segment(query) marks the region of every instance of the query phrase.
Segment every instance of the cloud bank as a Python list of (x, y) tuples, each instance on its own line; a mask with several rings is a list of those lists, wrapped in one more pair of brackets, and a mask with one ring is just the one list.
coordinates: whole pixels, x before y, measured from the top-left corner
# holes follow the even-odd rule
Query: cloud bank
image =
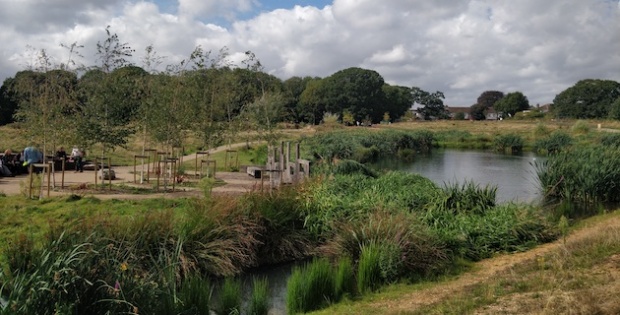
[(107, 25), (136, 51), (133, 62), (141, 67), (145, 48), (151, 44), (160, 56), (165, 56), (164, 63), (174, 64), (186, 58), (196, 46), (216, 52), (227, 46), (234, 60), (239, 60), (245, 51), (250, 50), (260, 59), (267, 72), (284, 79), (294, 76), (314, 76), (325, 77), (343, 68), (358, 67), (376, 70), (391, 84), (420, 87), (430, 91), (440, 90), (446, 94), (446, 103), (452, 106), (471, 106), (484, 90), (498, 90), (506, 92), (522, 91), (534, 105), (551, 102), (556, 95), (581, 79), (590, 78), (620, 80), (620, 4), (618, 0), (478, 0), (462, 1), (442, 0), (434, 1), (412, 0), (336, 0), (323, 6), (311, 1), (298, 1), (298, 5), (273, 9), (279, 3), (254, 0), (209, 1), (187, 0), (172, 1), (22, 0), (0, 0), (0, 40), (4, 43), (0, 49), (0, 81), (34, 64), (32, 49), (45, 49), (58, 64), (68, 58), (68, 51), (59, 45), (77, 43), (84, 46), (82, 64), (96, 65), (96, 42), (105, 40), (105, 29)]

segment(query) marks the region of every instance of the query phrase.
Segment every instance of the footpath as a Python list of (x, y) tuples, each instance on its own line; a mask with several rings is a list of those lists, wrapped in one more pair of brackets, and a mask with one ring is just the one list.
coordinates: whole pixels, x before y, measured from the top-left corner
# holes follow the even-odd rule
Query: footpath
[[(176, 187), (174, 192), (169, 190), (158, 193), (144, 194), (120, 193), (116, 192), (112, 193), (105, 189), (97, 190), (84, 189), (80, 190), (75, 187), (88, 187), (94, 185), (96, 180), (101, 185), (100, 173), (93, 170), (85, 170), (79, 173), (72, 170), (64, 170), (64, 189), (60, 189), (62, 180), (62, 171), (56, 171), (53, 175), (54, 188), (50, 189), (50, 196), (59, 196), (72, 194), (85, 195), (91, 195), (101, 199), (142, 199), (163, 197), (168, 198), (175, 198), (195, 196), (199, 196), (203, 193), (199, 189), (184, 187)], [(255, 179), (244, 173), (236, 172), (225, 172), (217, 171), (216, 178), (225, 182), (225, 185), (213, 188), (213, 193), (228, 193), (237, 194), (247, 192), (260, 187), (260, 179)], [(140, 187), (153, 187), (155, 181), (152, 176), (150, 182), (139, 184), (134, 183), (133, 165), (113, 167), (116, 179), (112, 180), (112, 185), (125, 184)], [(29, 184), (29, 175), (21, 175), (14, 177), (0, 177), (0, 192), (9, 195), (16, 195), (21, 194), (22, 186)], [(209, 150), (211, 154), (243, 146), (246, 143), (240, 143), (227, 146), (223, 146)], [(195, 154), (190, 154), (183, 157), (183, 162), (197, 159)], [(135, 167), (137, 171), (136, 177), (139, 181), (142, 164)], [(46, 178), (41, 196), (47, 197)]]

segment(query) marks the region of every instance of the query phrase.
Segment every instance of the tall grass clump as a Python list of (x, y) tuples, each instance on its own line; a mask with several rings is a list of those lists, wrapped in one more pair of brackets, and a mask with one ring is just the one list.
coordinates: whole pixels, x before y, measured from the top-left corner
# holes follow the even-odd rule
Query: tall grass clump
[(571, 132), (575, 134), (588, 134), (591, 130), (591, 128), (587, 121), (583, 120), (577, 120), (573, 126), (571, 126)]
[(370, 177), (374, 178), (378, 177), (377, 173), (369, 168), (365, 165), (354, 160), (340, 160), (333, 168), (332, 173), (335, 175), (342, 175), (361, 174)]
[(475, 261), (490, 257), (497, 253), (523, 251), (536, 245), (556, 239), (558, 235), (557, 225), (539, 210), (526, 206), (514, 204), (503, 204), (488, 209), (483, 212), (477, 212), (459, 211), (461, 212), (429, 210), (423, 219), (431, 228), (446, 246), (449, 251), (455, 255), (466, 259)]
[(351, 297), (355, 295), (356, 290), (356, 284), (355, 275), (352, 262), (348, 256), (344, 256), (339, 259), (336, 272), (335, 287), (335, 292), (336, 300), (339, 300), (346, 296)]
[(329, 180), (324, 180), (320, 178), (307, 182), (298, 197), (305, 215), (305, 227), (312, 235), (318, 237), (332, 230), (333, 224), (346, 219), (354, 221), (358, 218), (366, 218), (368, 214), (380, 209), (387, 209), (393, 213), (415, 211), (420, 210), (437, 197), (441, 193), (441, 189), (430, 180), (419, 175), (402, 172), (388, 172), (375, 179), (367, 176), (357, 174), (351, 175), (335, 175)]
[(533, 135), (537, 138), (546, 136), (549, 134), (549, 130), (545, 125), (545, 124), (540, 122), (538, 123), (537, 123), (533, 131)]
[(550, 157), (545, 161), (537, 164), (537, 174), (546, 197), (562, 200), (566, 200), (585, 205), (590, 205), (602, 202), (620, 202), (620, 148), (612, 146), (591, 145), (577, 149), (563, 151)]
[(223, 283), (220, 288), (219, 293), (218, 309), (218, 314), (223, 314), (232, 315), (241, 313), (241, 304), (242, 292), (241, 283), (239, 279), (231, 278), (225, 278)]
[(452, 258), (441, 241), (412, 214), (405, 213), (393, 214), (383, 211), (378, 211), (365, 217), (342, 222), (335, 227), (336, 234), (319, 249), (320, 253), (328, 257), (338, 258), (343, 256), (350, 257), (355, 261), (359, 261), (361, 254), (361, 248), (375, 244), (382, 249), (380, 255), (381, 261), (380, 266), (382, 278), (385, 282), (392, 282), (404, 277), (410, 277), (419, 278), (440, 272), (451, 263)]
[(429, 209), (431, 212), (435, 211), (453, 214), (461, 212), (482, 214), (496, 205), (497, 186), (480, 186), (472, 181), (466, 181), (460, 185), (458, 182), (452, 183), (448, 183), (443, 187), (444, 194), (439, 195), (433, 202)]
[(524, 141), (522, 137), (518, 135), (514, 134), (503, 134), (498, 136), (494, 138), (494, 143), (496, 151), (500, 152), (504, 152), (509, 149), (511, 153), (517, 153), (522, 151), (524, 145)]
[(305, 217), (298, 199), (297, 190), (293, 187), (285, 187), (273, 192), (251, 192), (239, 198), (239, 205), (244, 213), (251, 213), (259, 231), (256, 237), (257, 243), (257, 258), (259, 264), (270, 264), (279, 263), (302, 259), (308, 256), (309, 250), (313, 244), (304, 226)]
[(269, 311), (270, 305), (269, 285), (266, 278), (253, 278), (252, 283), (252, 294), (250, 300), (248, 314), (253, 315), (267, 315)]
[(376, 243), (372, 242), (362, 246), (358, 265), (357, 280), (357, 290), (362, 294), (375, 291), (384, 283), (381, 274), (380, 259), (381, 261), (381, 246)]
[(315, 259), (302, 267), (295, 267), (287, 283), (287, 292), (286, 303), (288, 313), (292, 314), (312, 311), (322, 308), (336, 301), (335, 272), (328, 260), (324, 259)]
[(600, 143), (604, 146), (620, 147), (620, 133), (606, 133), (602, 135), (600, 139)]
[(560, 131), (556, 131), (547, 137), (537, 140), (534, 145), (534, 151), (546, 153), (550, 155), (561, 151), (567, 148), (572, 145), (573, 139), (566, 132)]
[(425, 152), (429, 151), (433, 147), (434, 135), (428, 131), (400, 131), (392, 130), (380, 131), (364, 129), (360, 129), (355, 131), (337, 131), (319, 134), (305, 140), (305, 143), (310, 155), (317, 159), (331, 164), (334, 160), (348, 159), (352, 159), (362, 163), (371, 162), (375, 161), (381, 158), (394, 156), (401, 150), (409, 150)]
[(208, 279), (196, 275), (192, 275), (182, 281), (175, 304), (176, 313), (182, 314), (193, 315), (209, 314), (211, 305), (211, 301), (212, 287)]

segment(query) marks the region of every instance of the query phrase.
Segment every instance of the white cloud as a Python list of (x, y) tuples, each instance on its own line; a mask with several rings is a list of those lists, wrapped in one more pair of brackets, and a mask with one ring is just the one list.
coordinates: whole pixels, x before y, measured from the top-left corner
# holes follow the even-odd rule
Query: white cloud
[[(615, 0), (568, 0), (564, 1), (510, 0), (429, 1), (421, 0), (336, 0), (330, 5), (317, 7), (308, 5), (258, 12), (264, 6), (257, 0), (208, 1), (179, 0), (176, 11), (148, 1), (44, 0), (0, 0), (0, 40), (4, 43), (0, 49), (0, 79), (14, 75), (24, 64), (23, 52), (27, 44), (46, 49), (60, 61), (67, 57), (59, 44), (77, 42), (84, 45), (84, 63), (94, 65), (95, 43), (105, 40), (105, 25), (136, 50), (134, 61), (139, 65), (145, 47), (152, 44), (160, 56), (167, 56), (166, 63), (175, 63), (188, 56), (197, 45), (214, 52), (225, 46), (229, 48), (233, 60), (240, 61), (245, 57), (244, 52), (250, 49), (259, 58), (267, 71), (282, 78), (310, 75), (324, 77), (344, 68), (356, 66), (377, 70), (389, 83), (443, 91), (451, 106), (470, 106), (484, 90), (521, 91), (535, 104), (550, 102), (556, 94), (584, 78), (620, 79), (620, 7)], [(238, 16), (249, 16), (243, 21)]]

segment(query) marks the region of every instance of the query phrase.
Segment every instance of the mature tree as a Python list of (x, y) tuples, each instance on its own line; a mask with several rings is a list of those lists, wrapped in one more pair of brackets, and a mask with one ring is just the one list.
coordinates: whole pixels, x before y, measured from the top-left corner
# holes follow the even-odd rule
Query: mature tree
[(620, 97), (618, 97), (610, 106), (609, 118), (617, 120), (620, 120)]
[(401, 86), (392, 86), (388, 84), (384, 84), (383, 88), (385, 99), (383, 110), (388, 113), (391, 121), (392, 121), (401, 117), (410, 109), (414, 102), (412, 93), (410, 88)]
[(445, 119), (449, 118), (449, 114), (446, 107), (443, 103), (444, 95), (441, 91), (437, 91), (433, 93), (430, 93), (421, 89), (418, 87), (412, 87), (411, 92), (412, 97), (414, 102), (424, 106), (418, 110), (423, 115), (425, 120), (436, 119)]
[(473, 104), (470, 108), (470, 113), (471, 119), (476, 120), (482, 120), (486, 119), (486, 115), (488, 108), (483, 105), (477, 104)]
[(324, 79), (312, 79), (307, 83), (306, 87), (300, 96), (297, 112), (303, 121), (310, 123), (314, 125), (318, 124), (323, 120), (323, 116), (325, 112), (326, 101), (325, 100), (325, 89), (322, 87), (325, 83)]
[(286, 114), (285, 119), (289, 121), (297, 123), (303, 120), (302, 114), (299, 110), (299, 104), (301, 96), (307, 85), (313, 78), (311, 77), (291, 77), (283, 82), (283, 91), (285, 99), (285, 108)]
[(18, 100), (15, 94), (16, 93), (15, 88), (16, 80), (13, 78), (8, 78), (4, 80), (3, 84), (0, 88), (0, 125), (5, 125), (14, 122), (14, 115), (18, 107)]
[(374, 122), (378, 122), (382, 120), (383, 111), (381, 107), (385, 99), (383, 90), (384, 80), (376, 71), (358, 68), (349, 68), (337, 72), (325, 79), (323, 86), (326, 106), (326, 111), (332, 112), (341, 116), (344, 110), (349, 110), (356, 120), (370, 119)]
[(496, 102), (503, 98), (504, 97), (504, 93), (500, 91), (496, 91), (492, 90), (490, 91), (486, 91), (482, 93), (481, 94), (478, 98), (477, 100), (477, 104), (482, 106), (486, 109), (487, 109), (494, 106)]
[(578, 118), (582, 119), (593, 118), (604, 118), (608, 117), (611, 105), (620, 95), (620, 83), (610, 80), (604, 80), (586, 79), (578, 82), (571, 87), (563, 91), (555, 97), (553, 104), (554, 112), (559, 118)]
[(517, 112), (529, 109), (530, 105), (527, 97), (520, 92), (516, 92), (508, 93), (507, 95), (495, 103), (494, 108), (498, 113), (500, 112), (507, 116), (513, 116)]

